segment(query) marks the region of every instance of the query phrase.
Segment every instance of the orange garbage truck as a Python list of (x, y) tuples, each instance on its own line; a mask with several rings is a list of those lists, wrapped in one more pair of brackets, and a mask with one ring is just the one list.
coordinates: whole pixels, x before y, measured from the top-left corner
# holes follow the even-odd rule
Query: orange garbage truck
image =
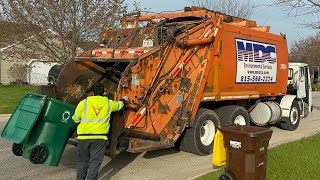
[(187, 7), (183, 12), (148, 14), (133, 13), (125, 16), (121, 19), (121, 28), (117, 29), (106, 28), (100, 35), (100, 42), (93, 48), (65, 64), (55, 86), (42, 87), (42, 92), (53, 98), (76, 105), (80, 101), (90, 95), (92, 86), (96, 82), (102, 82), (105, 86), (105, 96), (117, 100), (124, 96), (129, 96), (129, 101), (124, 111), (113, 116), (111, 124), (110, 142), (108, 154), (112, 157), (124, 150), (135, 153), (176, 146), (185, 151), (201, 155), (207, 155), (211, 153), (217, 126), (233, 124), (248, 125), (252, 123), (261, 126), (269, 124), (277, 124), (284, 129), (291, 130), (297, 129), (301, 118), (306, 117), (312, 109), (309, 68), (307, 64), (297, 63), (289, 64), (286, 36), (269, 33), (270, 26), (257, 26), (256, 22), (219, 13), (196, 7)]

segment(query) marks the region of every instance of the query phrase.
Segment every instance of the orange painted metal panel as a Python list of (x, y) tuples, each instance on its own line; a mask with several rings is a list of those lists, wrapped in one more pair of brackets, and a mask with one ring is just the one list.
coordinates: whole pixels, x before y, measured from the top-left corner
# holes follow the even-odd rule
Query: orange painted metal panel
[[(234, 95), (261, 95), (268, 94), (272, 96), (282, 95), (286, 93), (288, 70), (288, 56), (287, 43), (284, 37), (265, 32), (255, 31), (257, 30), (227, 24), (223, 24), (220, 32), (220, 38), (222, 45), (221, 49), (222, 51), (219, 57), (214, 59), (214, 66), (211, 67), (211, 72), (206, 85), (209, 87), (203, 95), (203, 99), (216, 96), (214, 100), (220, 100), (223, 94)], [(250, 48), (246, 51), (241, 53), (239, 49), (237, 49), (237, 42), (247, 47), (244, 48)], [(274, 48), (276, 57), (272, 59), (269, 51), (267, 47)], [(258, 50), (254, 50), (255, 44)], [(239, 64), (239, 60), (244, 60)], [(266, 49), (267, 53), (262, 52)]]

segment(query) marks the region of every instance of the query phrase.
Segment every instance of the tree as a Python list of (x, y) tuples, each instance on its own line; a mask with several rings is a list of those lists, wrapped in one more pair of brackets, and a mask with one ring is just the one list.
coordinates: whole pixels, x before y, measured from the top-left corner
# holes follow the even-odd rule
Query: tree
[(320, 32), (318, 32), (318, 33), (312, 36), (307, 37), (294, 42), (290, 50), (289, 58), (290, 62), (301, 62), (309, 64), (310, 67), (316, 67), (320, 65), (320, 59), (319, 61), (320, 54), (320, 50), (319, 52), (320, 46)]
[(255, 3), (251, 0), (190, 0), (193, 4), (193, 5), (206, 8), (212, 10), (220, 12), (226, 14), (246, 19), (250, 17), (254, 12), (256, 8), (256, 7)]
[[(43, 51), (46, 56), (45, 58), (60, 62), (65, 62), (70, 58), (75, 57), (79, 51), (79, 47), (86, 49), (85, 45), (96, 40), (104, 27), (118, 27), (120, 18), (127, 10), (127, 6), (123, 0), (44, 0), (3, 0), (0, 5), (0, 20), (19, 24), (19, 29), (3, 36), (8, 37), (15, 38), (15, 42), (24, 43), (28, 53)], [(17, 33), (16, 31), (21, 31), (21, 33)], [(20, 34), (18, 36), (14, 34)], [(28, 33), (23, 32), (28, 31)]]
[(27, 74), (28, 66), (24, 64), (15, 64), (8, 70), (8, 74), (9, 74), (11, 78), (15, 80), (13, 83), (25, 84), (24, 83), (26, 82)]
[[(320, 14), (320, 1), (318, 0), (276, 0), (276, 5), (279, 5), (286, 8), (289, 11), (289, 15), (300, 16), (310, 15), (315, 16), (319, 16)], [(302, 24), (303, 26), (315, 29), (320, 29), (320, 22), (318, 18), (318, 21), (306, 22), (308, 21), (302, 22)]]

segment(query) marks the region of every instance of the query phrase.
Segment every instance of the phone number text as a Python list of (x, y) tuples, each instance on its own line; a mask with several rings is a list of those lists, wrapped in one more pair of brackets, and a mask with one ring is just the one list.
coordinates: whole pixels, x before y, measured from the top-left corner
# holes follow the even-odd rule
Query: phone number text
[(241, 82), (273, 82), (274, 78), (271, 76), (241, 76)]

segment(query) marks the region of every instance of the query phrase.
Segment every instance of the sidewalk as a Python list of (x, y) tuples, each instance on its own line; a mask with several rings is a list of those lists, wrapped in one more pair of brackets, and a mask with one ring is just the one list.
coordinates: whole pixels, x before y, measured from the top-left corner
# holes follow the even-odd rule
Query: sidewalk
[(0, 114), (0, 122), (5, 122), (10, 118), (11, 114)]

